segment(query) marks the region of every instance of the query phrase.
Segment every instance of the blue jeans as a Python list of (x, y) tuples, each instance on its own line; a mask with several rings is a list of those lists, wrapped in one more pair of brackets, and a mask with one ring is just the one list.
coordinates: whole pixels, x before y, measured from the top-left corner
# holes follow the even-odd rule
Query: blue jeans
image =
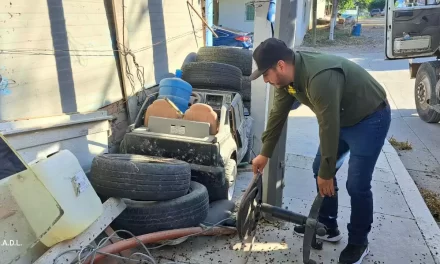
[[(346, 186), (349, 195), (351, 199), (351, 213), (350, 222), (347, 227), (349, 234), (348, 243), (359, 245), (364, 245), (368, 243), (368, 235), (371, 229), (371, 225), (373, 221), (373, 197), (371, 189), (371, 183), (373, 171), (390, 126), (391, 118), (391, 111), (388, 103), (387, 106), (368, 116), (354, 126), (340, 128), (340, 133), (336, 171), (341, 167), (346, 156), (350, 153), (348, 175)], [(333, 197), (325, 197), (322, 204), (320, 211), (319, 221), (329, 228), (334, 228), (338, 227), (337, 222), (338, 206), (337, 181), (335, 176), (334, 180), (336, 195)], [(319, 149), (313, 164), (313, 171), (316, 179), (319, 169), (321, 155)]]

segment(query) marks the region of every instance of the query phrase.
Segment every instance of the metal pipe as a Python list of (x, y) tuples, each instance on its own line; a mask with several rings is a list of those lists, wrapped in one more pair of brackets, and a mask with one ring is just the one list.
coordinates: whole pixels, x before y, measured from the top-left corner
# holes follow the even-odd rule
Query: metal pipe
[[(205, 230), (200, 227), (193, 227), (191, 228), (186, 228), (171, 230), (157, 232), (138, 236), (136, 238), (145, 244), (156, 243), (160, 241), (176, 239), (187, 236), (213, 236), (228, 235), (235, 234), (237, 230), (235, 228), (225, 227), (214, 227), (210, 229)], [(99, 252), (115, 254), (125, 250), (130, 249), (139, 245), (137, 240), (134, 238), (130, 238), (111, 244), (100, 249)], [(105, 257), (105, 255), (97, 253), (94, 259), (94, 263)], [(90, 264), (92, 257), (91, 257), (85, 261), (84, 264)]]
[(276, 206), (273, 206), (269, 204), (262, 203), (261, 206), (261, 211), (266, 214), (278, 219), (296, 224), (301, 225), (302, 225), (306, 224), (307, 218), (306, 216), (289, 211)]
[(198, 12), (191, 3), (187, 1), (187, 5), (189, 5), (192, 9), (202, 21), (212, 33), (217, 39), (218, 37), (218, 36), (208, 23)]
[[(207, 22), (208, 29), (209, 28), (211, 28), (213, 24), (213, 0), (205, 0), (205, 15)], [(208, 46), (212, 46), (213, 38), (212, 32), (210, 30), (206, 30), (206, 41), (205, 45)]]

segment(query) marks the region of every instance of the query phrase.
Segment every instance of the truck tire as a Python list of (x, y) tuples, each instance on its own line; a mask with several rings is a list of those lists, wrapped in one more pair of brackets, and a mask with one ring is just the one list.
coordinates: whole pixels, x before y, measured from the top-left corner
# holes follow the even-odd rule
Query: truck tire
[(221, 186), (213, 188), (208, 188), (210, 192), (209, 191), (209, 196), (210, 202), (216, 201), (219, 200), (226, 200), (224, 199), (230, 200), (232, 199), (235, 191), (236, 180), (237, 174), (237, 164), (235, 160), (233, 159), (228, 159), (228, 160), (225, 165), (225, 182)]
[(194, 62), (186, 64), (182, 68), (182, 79), (189, 83), (195, 88), (213, 89), (222, 90), (241, 91), (241, 78), (242, 74), (240, 69), (234, 66), (226, 64), (213, 62)]
[(194, 52), (192, 52), (188, 54), (185, 58), (182, 64), (181, 68), (182, 68), (187, 64), (192, 62), (196, 62), (197, 60), (197, 54)]
[(208, 214), (209, 206), (209, 199), (206, 187), (196, 182), (191, 182), (189, 192), (185, 195), (178, 198), (166, 201), (151, 202), (145, 201), (138, 201), (127, 199), (123, 199), (127, 207), (114, 221), (112, 225), (113, 229), (118, 230), (122, 229), (130, 232), (137, 236), (154, 232), (183, 228), (193, 227), (197, 226), (205, 220)]
[(104, 154), (95, 157), (92, 163), (90, 180), (92, 185), (98, 194), (104, 197), (113, 197), (124, 198), (147, 201), (157, 201), (168, 200), (183, 196), (187, 193), (190, 187), (191, 177), (191, 169), (189, 164), (180, 160), (147, 156), (127, 154)]
[(416, 108), (420, 118), (424, 121), (428, 123), (438, 123), (440, 120), (440, 113), (429, 107), (431, 105), (435, 105), (440, 103), (438, 96), (440, 96), (436, 92), (436, 85), (439, 79), (436, 72), (440, 66), (440, 62), (436, 61), (437, 62), (428, 62), (422, 63), (418, 71), (416, 76), (414, 93), (415, 99)]
[(241, 70), (244, 76), (250, 76), (252, 72), (252, 51), (250, 50), (237, 48), (225, 47), (214, 47), (211, 46), (207, 47), (201, 47), (197, 54), (197, 62), (216, 62), (223, 63), (235, 66)]
[(251, 81), (248, 76), (242, 76), (242, 93), (241, 91), (242, 99), (243, 101), (250, 102), (251, 100)]

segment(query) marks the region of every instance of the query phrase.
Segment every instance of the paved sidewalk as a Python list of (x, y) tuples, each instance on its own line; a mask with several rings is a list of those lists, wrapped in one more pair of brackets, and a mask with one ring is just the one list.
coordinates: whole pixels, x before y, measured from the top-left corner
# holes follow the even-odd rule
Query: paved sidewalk
[[(402, 164), (396, 152), (387, 141), (380, 156), (374, 173), (372, 185), (374, 196), (374, 220), (372, 232), (369, 238), (371, 252), (362, 263), (389, 263), (393, 264), (418, 263), (440, 263), (440, 231), (428, 210), (414, 183)], [(190, 239), (180, 245), (161, 249), (153, 252), (154, 256), (166, 258), (161, 263), (173, 260), (185, 263), (302, 263), (302, 238), (293, 234), (293, 224), (283, 223), (266, 224), (260, 224), (251, 249), (249, 243), (242, 244), (237, 237), (197, 238)], [(307, 215), (316, 192), (311, 166), (318, 146), (318, 127), (316, 119), (311, 111), (303, 106), (296, 110), (291, 112), (288, 125), (288, 132), (284, 197), (283, 207)], [(324, 249), (320, 251), (312, 250), (312, 257), (320, 263), (337, 263), (340, 252), (345, 246), (347, 241), (347, 231), (346, 226), (350, 217), (350, 201), (344, 184), (347, 176), (347, 159), (337, 176), (340, 183), (340, 211), (339, 223), (344, 239), (337, 244), (324, 243)], [(241, 196), (252, 176), (248, 171), (239, 175), (236, 192), (236, 200)]]

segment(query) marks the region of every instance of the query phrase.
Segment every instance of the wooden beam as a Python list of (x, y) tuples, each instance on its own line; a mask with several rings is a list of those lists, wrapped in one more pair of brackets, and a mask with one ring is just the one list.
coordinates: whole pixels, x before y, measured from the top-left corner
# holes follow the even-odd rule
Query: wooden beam
[(125, 21), (125, 12), (124, 0), (112, 0), (113, 14), (116, 34), (117, 46), (119, 51), (119, 55), (122, 79), (122, 89), (123, 99), (126, 106), (127, 117), (130, 122), (132, 122), (130, 115), (128, 100), (129, 100), (129, 96), (127, 93), (127, 88), (131, 85), (126, 72), (127, 65), (127, 61), (124, 50), (129, 48), (128, 33)]

